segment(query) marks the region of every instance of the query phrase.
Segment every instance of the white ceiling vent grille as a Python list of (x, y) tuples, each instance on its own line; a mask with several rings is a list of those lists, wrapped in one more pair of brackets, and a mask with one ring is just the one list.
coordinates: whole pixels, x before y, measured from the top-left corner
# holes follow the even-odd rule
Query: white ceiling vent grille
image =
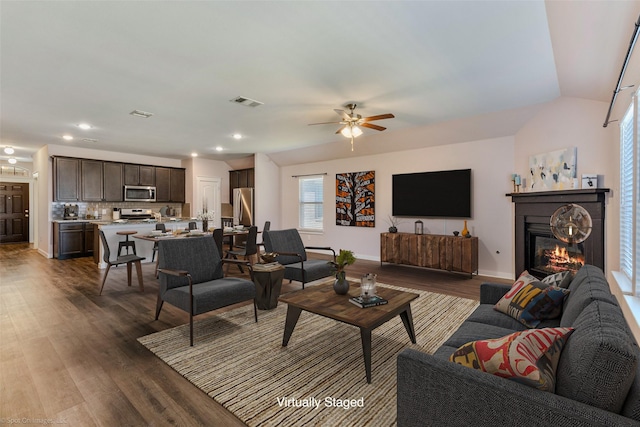
[(92, 143), (97, 143), (98, 141), (97, 139), (87, 138), (83, 138), (82, 140), (83, 142)]
[(229, 101), (235, 103), (249, 107), (256, 107), (264, 104), (265, 103), (256, 100), (240, 96), (239, 96)]

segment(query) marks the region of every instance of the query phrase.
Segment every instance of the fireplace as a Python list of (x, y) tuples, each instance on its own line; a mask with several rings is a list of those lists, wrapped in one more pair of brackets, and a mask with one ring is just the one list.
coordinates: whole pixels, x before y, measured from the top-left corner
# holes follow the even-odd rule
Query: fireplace
[(569, 244), (559, 240), (553, 235), (549, 226), (532, 223), (527, 228), (527, 239), (529, 247), (525, 252), (529, 258), (525, 263), (529, 272), (537, 277), (543, 277), (547, 275), (567, 270), (575, 272), (585, 263), (584, 247), (584, 243), (573, 244)]
[[(575, 190), (508, 194), (515, 204), (515, 258), (516, 276), (525, 270), (536, 277), (541, 278), (554, 273), (567, 270), (576, 271), (584, 264), (592, 264), (604, 270), (604, 228), (605, 196), (609, 189), (587, 189), (583, 190)], [(551, 230), (549, 223), (550, 218), (557, 208), (569, 203), (579, 204), (584, 207), (590, 214), (593, 224), (591, 235), (582, 243), (566, 243), (556, 239)]]

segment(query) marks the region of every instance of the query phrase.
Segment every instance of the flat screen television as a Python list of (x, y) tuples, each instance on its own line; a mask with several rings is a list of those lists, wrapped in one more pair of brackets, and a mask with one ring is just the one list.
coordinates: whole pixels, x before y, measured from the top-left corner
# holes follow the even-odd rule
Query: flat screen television
[(392, 216), (455, 218), (471, 218), (471, 169), (463, 169), (461, 170), (454, 170), (401, 174), (392, 175)]

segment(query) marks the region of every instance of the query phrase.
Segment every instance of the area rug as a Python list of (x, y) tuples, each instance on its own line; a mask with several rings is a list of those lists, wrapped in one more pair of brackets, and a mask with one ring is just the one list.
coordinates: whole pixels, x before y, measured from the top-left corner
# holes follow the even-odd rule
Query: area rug
[(258, 312), (259, 321), (255, 324), (251, 305), (194, 322), (194, 347), (189, 346), (189, 324), (141, 337), (138, 341), (196, 386), (218, 402), (249, 426), (391, 426), (396, 424), (396, 357), (403, 349), (411, 347), (431, 354), (454, 332), (479, 303), (472, 300), (433, 293), (380, 285), (421, 294), (411, 305), (417, 344), (412, 344), (400, 318), (393, 319), (372, 332), (372, 384), (366, 382), (360, 334), (358, 328), (306, 312), (302, 313), (287, 347), (281, 347), (286, 313), (286, 304), (280, 303), (276, 309)]

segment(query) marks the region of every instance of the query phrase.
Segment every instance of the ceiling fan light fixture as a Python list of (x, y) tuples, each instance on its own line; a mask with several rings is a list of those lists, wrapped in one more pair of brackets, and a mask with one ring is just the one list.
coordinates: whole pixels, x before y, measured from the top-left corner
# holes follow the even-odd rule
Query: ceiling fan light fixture
[(359, 136), (362, 135), (363, 131), (357, 126), (351, 125), (349, 125), (344, 127), (341, 131), (341, 133), (344, 137), (349, 138), (354, 138)]

